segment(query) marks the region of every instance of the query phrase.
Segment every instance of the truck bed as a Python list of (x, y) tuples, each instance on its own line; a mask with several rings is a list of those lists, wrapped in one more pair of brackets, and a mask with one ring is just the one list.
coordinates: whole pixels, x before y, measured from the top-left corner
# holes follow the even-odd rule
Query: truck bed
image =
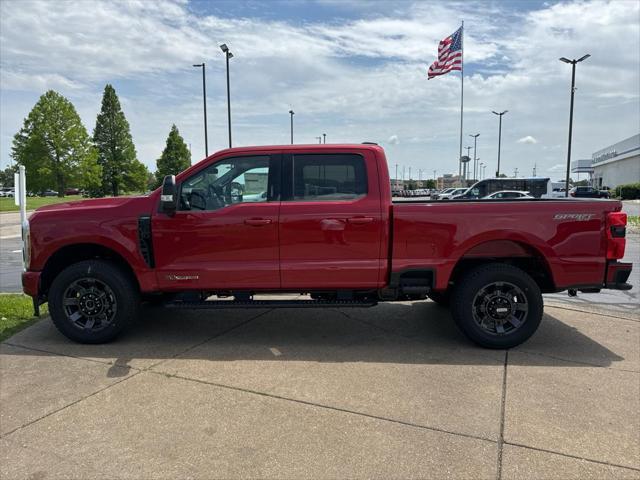
[(438, 273), (434, 281), (437, 289), (446, 289), (454, 266), (462, 258), (501, 256), (508, 252), (515, 257), (533, 256), (541, 259), (552, 274), (556, 289), (562, 289), (571, 286), (602, 283), (605, 273), (606, 263), (605, 218), (607, 213), (621, 210), (621, 202), (613, 200), (556, 199), (504, 200), (419, 201), (393, 201), (393, 230), (391, 271), (398, 271), (413, 268), (431, 268)]

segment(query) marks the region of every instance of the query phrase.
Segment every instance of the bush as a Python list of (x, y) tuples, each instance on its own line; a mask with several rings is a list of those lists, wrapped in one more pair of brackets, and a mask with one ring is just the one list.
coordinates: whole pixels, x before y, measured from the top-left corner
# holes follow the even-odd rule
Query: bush
[(623, 200), (636, 199), (640, 199), (640, 183), (634, 183), (632, 184), (627, 184), (616, 187), (615, 192), (615, 196)]

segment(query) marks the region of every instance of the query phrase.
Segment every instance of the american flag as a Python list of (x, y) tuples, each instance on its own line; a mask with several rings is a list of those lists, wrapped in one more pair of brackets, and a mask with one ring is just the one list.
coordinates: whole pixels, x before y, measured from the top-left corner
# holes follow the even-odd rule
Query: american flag
[(438, 51), (438, 59), (428, 68), (428, 79), (445, 74), (453, 70), (462, 70), (462, 45), (463, 27), (461, 27), (451, 35), (439, 42)]

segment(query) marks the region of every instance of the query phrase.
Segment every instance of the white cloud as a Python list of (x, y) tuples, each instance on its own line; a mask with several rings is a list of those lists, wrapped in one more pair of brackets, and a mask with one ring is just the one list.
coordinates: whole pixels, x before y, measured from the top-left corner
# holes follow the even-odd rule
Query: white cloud
[(400, 142), (398, 136), (398, 135), (393, 134), (395, 135), (391, 135), (386, 142), (392, 145), (398, 145)]
[(530, 144), (535, 144), (539, 142), (532, 136), (528, 135), (526, 136), (521, 138), (517, 140), (517, 143)]

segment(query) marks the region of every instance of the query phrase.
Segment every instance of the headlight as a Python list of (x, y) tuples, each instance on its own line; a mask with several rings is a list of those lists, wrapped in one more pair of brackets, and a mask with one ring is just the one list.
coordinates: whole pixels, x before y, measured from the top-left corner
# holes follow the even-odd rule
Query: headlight
[(28, 270), (30, 265), (31, 255), (31, 249), (30, 228), (29, 221), (27, 220), (22, 224), (23, 254), (23, 264), (24, 270)]

